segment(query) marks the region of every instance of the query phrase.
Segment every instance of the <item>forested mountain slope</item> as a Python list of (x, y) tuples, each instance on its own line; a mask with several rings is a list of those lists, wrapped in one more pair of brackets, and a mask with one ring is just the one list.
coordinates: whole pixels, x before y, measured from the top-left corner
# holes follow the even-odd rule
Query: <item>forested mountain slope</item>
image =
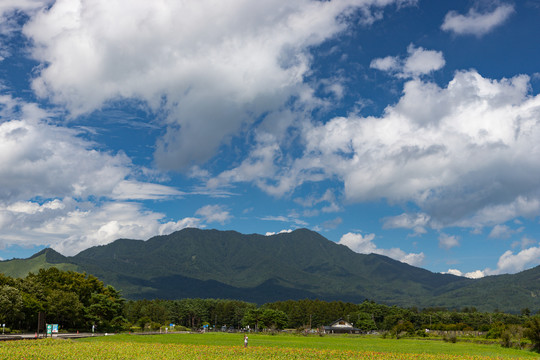
[(357, 254), (346, 247), (328, 240), (316, 232), (304, 229), (271, 236), (241, 234), (233, 231), (203, 230), (189, 228), (168, 235), (154, 237), (146, 241), (121, 239), (107, 245), (89, 248), (72, 257), (65, 257), (50, 249), (41, 252), (30, 259), (0, 262), (0, 271), (9, 275), (15, 261), (19, 262), (17, 276), (21, 276), (21, 263), (43, 258), (43, 266), (56, 265), (89, 273), (120, 290), (125, 297), (133, 299), (152, 298), (174, 299), (191, 297), (212, 298), (231, 298), (260, 303), (291, 299), (312, 298), (361, 302), (365, 299), (402, 306), (430, 307), (439, 306), (452, 308), (475, 307), (480, 310), (495, 310), (519, 312), (523, 308), (540, 309), (540, 267), (517, 274), (487, 277), (483, 279), (473, 280), (451, 275), (434, 273), (396, 261), (384, 256)]

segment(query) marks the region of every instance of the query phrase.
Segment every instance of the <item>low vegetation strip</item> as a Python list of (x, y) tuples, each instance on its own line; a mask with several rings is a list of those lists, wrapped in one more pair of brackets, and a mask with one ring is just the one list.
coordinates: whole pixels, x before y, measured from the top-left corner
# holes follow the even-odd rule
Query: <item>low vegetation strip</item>
[[(430, 354), (473, 355), (488, 358), (531, 358), (538, 359), (538, 354), (530, 351), (501, 347), (497, 342), (491, 345), (460, 341), (453, 343), (435, 339), (431, 340), (421, 339), (384, 339), (378, 336), (341, 335), (321, 336), (314, 335), (304, 336), (296, 334), (288, 334), (270, 335), (249, 333), (249, 345), (259, 347), (298, 348), (317, 350), (361, 351), (365, 352), (388, 353)], [(139, 336), (126, 334), (96, 338), (86, 338), (77, 341), (86, 342), (106, 342), (147, 343), (177, 344), (192, 345), (235, 346), (243, 344), (243, 334), (233, 333), (221, 333), (192, 334), (178, 334), (172, 333), (160, 335)]]
[(165, 360), (174, 359), (218, 359), (222, 360), (233, 359), (306, 359), (381, 360), (483, 360), (508, 359), (506, 357), (491, 357), (472, 355), (390, 353), (367, 351), (339, 350), (300, 348), (259, 347), (223, 346), (150, 343), (102, 342), (81, 342), (77, 341), (48, 339), (49, 340), (8, 342), (0, 345), (0, 359), (55, 359), (71, 360), (98, 359), (161, 359)]

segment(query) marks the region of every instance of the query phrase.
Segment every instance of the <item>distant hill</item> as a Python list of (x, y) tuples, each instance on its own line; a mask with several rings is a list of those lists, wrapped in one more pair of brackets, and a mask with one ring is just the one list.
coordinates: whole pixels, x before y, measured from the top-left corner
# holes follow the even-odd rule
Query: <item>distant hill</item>
[(0, 262), (0, 273), (3, 273), (12, 277), (25, 277), (30, 272), (36, 272), (41, 268), (46, 269), (54, 266), (61, 270), (68, 270), (77, 271), (79, 270), (78, 266), (72, 263), (65, 257), (52, 249), (48, 248), (35, 254), (27, 259), (14, 259)]
[(25, 276), (27, 272), (51, 266), (90, 273), (118, 289), (129, 299), (155, 298), (174, 299), (191, 297), (212, 298), (231, 298), (259, 303), (291, 299), (312, 298), (358, 302), (368, 299), (387, 304), (418, 308), (439, 306), (451, 308), (475, 307), (479, 310), (517, 312), (526, 307), (534, 311), (540, 308), (540, 267), (513, 275), (494, 276), (476, 280), (432, 272), (374, 254), (367, 255), (355, 253), (345, 246), (337, 244), (310, 230), (302, 229), (287, 233), (270, 236), (242, 234), (232, 231), (203, 230), (189, 228), (168, 235), (154, 237), (146, 241), (121, 239), (107, 245), (89, 248), (72, 257), (65, 257), (51, 249), (47, 249), (26, 260), (12, 260), (0, 262), (0, 271), (11, 276)]

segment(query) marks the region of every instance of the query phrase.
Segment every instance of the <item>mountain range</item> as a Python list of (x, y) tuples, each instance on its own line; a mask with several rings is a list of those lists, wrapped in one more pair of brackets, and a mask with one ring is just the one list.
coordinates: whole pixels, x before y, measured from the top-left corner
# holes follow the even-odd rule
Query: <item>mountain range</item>
[(305, 229), (269, 236), (254, 234), (246, 235), (231, 231), (205, 230), (189, 228), (167, 235), (154, 237), (145, 241), (140, 240), (120, 239), (108, 244), (87, 249), (74, 256), (66, 257), (49, 248), (43, 250), (27, 259), (15, 259), (0, 262), (0, 271), (8, 276), (21, 277), (32, 271), (51, 266), (91, 274), (120, 290), (127, 299), (229, 298), (259, 303), (305, 298), (361, 302), (367, 299), (386, 304), (417, 308), (440, 307), (460, 309), (466, 307), (487, 311), (519, 312), (526, 307), (535, 312), (540, 309), (540, 267), (509, 275), (491, 276), (474, 280), (447, 274), (435, 273), (376, 254), (359, 254), (312, 231)]

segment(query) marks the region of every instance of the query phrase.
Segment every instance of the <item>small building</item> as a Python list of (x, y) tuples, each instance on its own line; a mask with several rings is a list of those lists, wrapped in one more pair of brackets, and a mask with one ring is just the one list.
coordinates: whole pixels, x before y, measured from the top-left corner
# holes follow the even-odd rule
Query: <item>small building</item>
[(328, 326), (324, 326), (324, 330), (326, 334), (341, 334), (345, 333), (354, 334), (359, 334), (363, 331), (362, 330), (354, 327), (353, 324), (350, 323), (342, 319), (338, 319), (332, 323)]

